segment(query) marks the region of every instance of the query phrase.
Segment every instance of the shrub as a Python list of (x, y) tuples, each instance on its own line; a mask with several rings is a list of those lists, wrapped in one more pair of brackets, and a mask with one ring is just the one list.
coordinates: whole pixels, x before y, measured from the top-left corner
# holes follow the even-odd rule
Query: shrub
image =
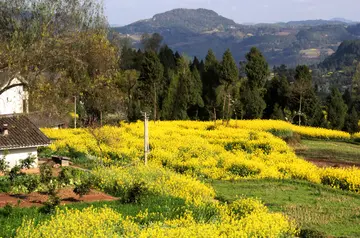
[(293, 135), (293, 131), (290, 129), (279, 129), (273, 128), (269, 130), (266, 131), (272, 134), (277, 137), (284, 139), (291, 138)]
[(263, 205), (260, 201), (255, 199), (248, 198), (246, 199), (241, 199), (237, 200), (230, 204), (229, 208), (230, 208), (231, 213), (232, 213), (238, 217), (239, 219), (244, 217), (253, 213), (264, 213), (268, 212), (268, 211), (267, 207)]
[(52, 170), (51, 166), (47, 165), (48, 164), (44, 164), (40, 166), (40, 174), (41, 182), (45, 184), (49, 183), (53, 178)]
[(84, 196), (85, 195), (89, 194), (93, 185), (93, 183), (92, 179), (88, 177), (88, 178), (83, 179), (80, 183), (76, 184), (75, 183), (74, 193), (80, 196), (80, 198)]
[(228, 168), (228, 170), (229, 172), (235, 175), (237, 175), (243, 177), (254, 176), (260, 174), (261, 170), (257, 168), (252, 168), (248, 166), (243, 164), (239, 165), (240, 164), (235, 164)]

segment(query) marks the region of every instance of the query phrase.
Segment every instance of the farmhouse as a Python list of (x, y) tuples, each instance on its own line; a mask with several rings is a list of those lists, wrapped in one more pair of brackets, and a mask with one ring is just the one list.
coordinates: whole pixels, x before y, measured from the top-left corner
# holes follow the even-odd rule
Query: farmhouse
[(0, 156), (2, 159), (5, 155), (5, 159), (9, 164), (11, 168), (20, 163), (18, 161), (25, 159), (30, 156), (34, 156), (36, 160), (34, 167), (37, 167), (38, 160), (37, 159), (37, 148), (42, 146), (46, 146), (50, 144), (50, 140), (24, 115), (15, 114), (13, 115), (0, 115)]
[(22, 77), (18, 76), (12, 77), (9, 73), (5, 72), (0, 72), (0, 114), (6, 114), (19, 113), (28, 112), (28, 94), (26, 90), (26, 82)]

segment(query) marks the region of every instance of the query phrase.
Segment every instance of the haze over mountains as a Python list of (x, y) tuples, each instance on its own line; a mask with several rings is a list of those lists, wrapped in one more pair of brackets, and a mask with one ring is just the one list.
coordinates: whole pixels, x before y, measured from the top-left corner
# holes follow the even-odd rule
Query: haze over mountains
[(160, 33), (164, 38), (164, 42), (171, 48), (191, 57), (196, 56), (203, 59), (209, 48), (213, 49), (218, 58), (229, 47), (237, 61), (243, 60), (246, 53), (251, 47), (256, 46), (263, 52), (270, 65), (276, 65), (285, 64), (291, 66), (299, 64), (312, 64), (320, 62), (330, 55), (334, 53), (342, 42), (346, 40), (354, 40), (360, 38), (360, 26), (353, 22), (342, 18), (336, 18), (329, 20), (317, 20), (295, 21), (284, 23), (246, 25), (237, 23), (230, 19), (224, 17), (211, 10), (203, 9), (175, 9), (170, 11), (154, 15), (151, 19), (141, 20), (126, 26), (113, 28), (125, 36), (129, 36), (134, 42), (134, 47), (139, 47), (138, 41), (143, 33)]

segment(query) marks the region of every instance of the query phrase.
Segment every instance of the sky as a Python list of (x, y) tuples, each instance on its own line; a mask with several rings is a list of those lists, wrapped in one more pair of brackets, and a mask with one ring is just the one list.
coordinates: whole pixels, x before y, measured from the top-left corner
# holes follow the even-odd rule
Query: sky
[(322, 19), (329, 19), (339, 17), (356, 21), (360, 21), (360, 16), (359, 12), (360, 6), (360, 0), (104, 0), (105, 6), (105, 12), (108, 18), (109, 23), (115, 25), (126, 25), (134, 22), (140, 20), (151, 18), (153, 15), (177, 8), (204, 8), (213, 10), (223, 16), (231, 19), (238, 23), (262, 23), (285, 22), (295, 20)]

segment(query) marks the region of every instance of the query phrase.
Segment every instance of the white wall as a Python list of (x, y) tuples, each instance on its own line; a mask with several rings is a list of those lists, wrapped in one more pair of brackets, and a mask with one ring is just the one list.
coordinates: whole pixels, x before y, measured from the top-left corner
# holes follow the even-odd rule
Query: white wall
[[(8, 153), (5, 158), (6, 158), (6, 161), (10, 163), (9, 164), (10, 168), (14, 167), (15, 165), (19, 164), (19, 161), (25, 159), (29, 157), (29, 154), (36, 157), (35, 163), (33, 167), (37, 167), (38, 163), (37, 154), (37, 148), (36, 147), (32, 148), (14, 149), (12, 150), (10, 149), (5, 152)], [(4, 155), (5, 151), (0, 151), (0, 157), (2, 158)]]
[[(25, 100), (27, 95), (25, 91), (23, 86), (18, 86), (10, 89), (6, 91), (0, 95), (0, 114), (24, 113), (24, 105), (23, 100)], [(13, 79), (11, 84), (16, 84), (21, 83), (18, 79)]]

